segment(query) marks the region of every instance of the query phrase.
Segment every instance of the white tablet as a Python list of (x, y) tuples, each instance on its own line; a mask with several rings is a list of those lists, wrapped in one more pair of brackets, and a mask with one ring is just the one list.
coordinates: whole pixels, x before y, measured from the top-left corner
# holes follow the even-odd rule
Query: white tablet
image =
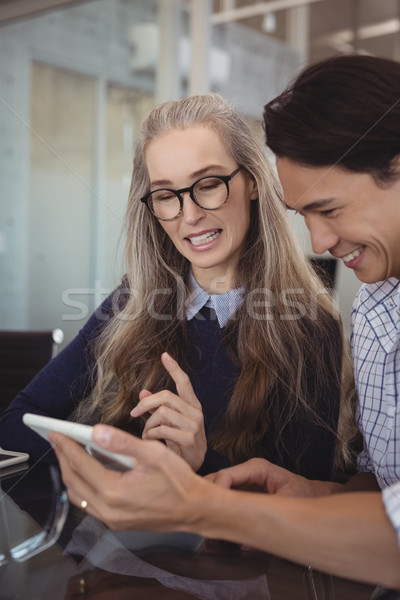
[(95, 443), (92, 438), (93, 427), (88, 425), (66, 421), (29, 413), (23, 414), (23, 422), (32, 429), (48, 441), (48, 435), (51, 431), (55, 431), (65, 435), (73, 439), (83, 445), (88, 452), (100, 460), (104, 465), (117, 470), (127, 470), (131, 469), (135, 466), (136, 462), (134, 458), (129, 456), (108, 451), (102, 448)]

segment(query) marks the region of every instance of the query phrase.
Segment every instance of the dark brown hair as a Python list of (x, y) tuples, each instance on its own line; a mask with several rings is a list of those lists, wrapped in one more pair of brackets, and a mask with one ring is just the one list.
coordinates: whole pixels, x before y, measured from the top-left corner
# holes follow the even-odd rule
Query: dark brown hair
[(315, 166), (339, 165), (351, 171), (371, 174), (377, 182), (388, 183), (397, 177), (395, 157), (400, 154), (400, 63), (386, 59), (360, 55), (348, 55), (330, 58), (307, 67), (284, 92), (264, 106), (264, 120), (267, 144), (276, 155), (304, 165)]

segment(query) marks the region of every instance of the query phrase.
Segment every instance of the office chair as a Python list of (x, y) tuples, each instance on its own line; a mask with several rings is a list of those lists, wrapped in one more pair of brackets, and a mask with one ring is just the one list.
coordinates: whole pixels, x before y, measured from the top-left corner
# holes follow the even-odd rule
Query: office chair
[(24, 331), (4, 330), (0, 331), (0, 414), (6, 408), (11, 401), (57, 353), (58, 345), (62, 343), (64, 336), (62, 329), (39, 331)]

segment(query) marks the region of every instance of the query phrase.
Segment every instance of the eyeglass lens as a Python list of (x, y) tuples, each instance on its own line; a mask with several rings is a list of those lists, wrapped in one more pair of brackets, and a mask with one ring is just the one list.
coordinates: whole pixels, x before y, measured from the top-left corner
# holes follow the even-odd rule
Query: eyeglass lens
[[(225, 203), (228, 197), (228, 187), (224, 180), (214, 176), (210, 176), (202, 179), (195, 184), (193, 188), (193, 195), (198, 205), (203, 208), (210, 210), (217, 209)], [(179, 195), (174, 191), (166, 189), (159, 189), (150, 194), (148, 198), (148, 203), (150, 209), (156, 217), (167, 220), (172, 219), (179, 215), (181, 208)]]

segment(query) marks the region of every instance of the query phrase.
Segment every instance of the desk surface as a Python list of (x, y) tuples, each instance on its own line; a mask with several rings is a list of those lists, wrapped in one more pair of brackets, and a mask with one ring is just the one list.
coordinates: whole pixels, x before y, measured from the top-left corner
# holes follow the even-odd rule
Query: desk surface
[[(99, 521), (62, 501), (63, 488), (56, 467), (36, 467), (26, 471), (0, 478), (1, 493), (0, 512), (0, 598), (24, 600), (66, 600), (79, 598), (108, 600), (115, 599), (162, 599), (181, 600), (197, 598), (211, 600), (369, 600), (373, 590), (372, 586), (328, 576), (264, 553), (232, 544), (181, 534), (166, 537), (144, 532), (111, 532)], [(55, 511), (59, 512), (57, 521), (64, 520), (59, 532), (54, 528), (53, 515)], [(48, 543), (49, 547), (35, 554), (35, 547)], [(53, 533), (57, 541), (51, 540)]]

